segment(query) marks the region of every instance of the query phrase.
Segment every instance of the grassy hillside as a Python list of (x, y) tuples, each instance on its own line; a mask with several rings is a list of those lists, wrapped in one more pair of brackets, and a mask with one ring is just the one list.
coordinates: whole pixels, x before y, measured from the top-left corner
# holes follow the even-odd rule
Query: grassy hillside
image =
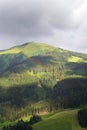
[(82, 58), (73, 56), (71, 57), (69, 57), (68, 60), (70, 62), (80, 63), (83, 62), (87, 62), (87, 61)]
[(0, 52), (0, 55), (5, 54), (17, 54), (22, 52), (23, 54), (29, 57), (29, 56), (40, 55), (38, 54), (43, 54), (48, 51), (52, 51), (56, 50), (56, 48), (52, 46), (46, 45), (48, 44), (43, 44), (31, 42), (32, 43), (26, 43), (20, 46), (17, 46), (10, 49), (6, 50)]
[(46, 116), (44, 117), (43, 115), (43, 121), (42, 121), (38, 123), (33, 126), (34, 130), (38, 130), (42, 129), (47, 130), (87, 130), (87, 129), (81, 128), (78, 122), (77, 115), (77, 110), (70, 110), (62, 112), (51, 114), (53, 115), (49, 114)]

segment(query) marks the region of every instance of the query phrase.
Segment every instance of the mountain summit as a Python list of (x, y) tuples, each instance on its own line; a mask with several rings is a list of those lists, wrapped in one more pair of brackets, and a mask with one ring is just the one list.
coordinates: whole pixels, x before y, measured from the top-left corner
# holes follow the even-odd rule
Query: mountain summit
[[(36, 69), (41, 67), (42, 69), (48, 66), (56, 68), (57, 66), (57, 71), (60, 67), (63, 72), (63, 77), (65, 77), (69, 75), (85, 75), (87, 71), (86, 69), (87, 61), (87, 55), (85, 54), (77, 53), (61, 49), (62, 48), (58, 48), (45, 44), (30, 42), (31, 43), (26, 43), (22, 45), (13, 47), (13, 48), (3, 51), (0, 52), (0, 75), (3, 75), (8, 73), (12, 74), (16, 73), (20, 73), (24, 72), (29, 71), (32, 69), (30, 68)], [(82, 67), (82, 72), (81, 70)]]

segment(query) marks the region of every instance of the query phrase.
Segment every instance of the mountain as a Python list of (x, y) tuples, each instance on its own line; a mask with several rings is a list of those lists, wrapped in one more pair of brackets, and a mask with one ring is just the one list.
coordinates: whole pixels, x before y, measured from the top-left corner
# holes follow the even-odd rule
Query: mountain
[[(46, 44), (34, 43), (25, 43), (27, 44), (20, 45), (4, 51), (0, 51), (0, 71), (1, 83), (0, 81), (1, 86), (11, 86), (15, 84), (20, 85), (20, 81), (21, 79), (24, 83), (21, 84), (24, 84), (28, 82), (29, 81), (26, 81), (24, 82), (25, 78), (26, 77), (24, 76), (33, 78), (35, 80), (34, 78), (36, 77), (40, 79), (40, 76), (42, 79), (46, 75), (54, 78), (58, 81), (67, 77), (78, 76), (86, 76), (87, 72), (87, 54), (85, 54), (77, 53), (61, 49), (62, 48), (57, 48)], [(6, 78), (6, 84), (5, 83), (5, 82), (3, 83), (3, 79), (5, 81), (5, 79), (2, 78)], [(13, 83), (11, 84), (10, 80), (13, 80)], [(22, 77), (23, 75), (23, 79)], [(17, 80), (17, 84), (16, 82)]]
[(61, 108), (68, 108), (77, 107), (83, 105), (87, 103), (87, 54), (85, 54), (74, 52), (51, 46), (46, 44), (30, 42), (25, 44), (8, 49), (9, 50), (0, 51), (0, 116), (1, 114), (0, 121), (3, 121), (2, 122), (7, 119), (12, 120), (16, 119), (29, 114), (30, 113), (32, 113), (44, 111), (52, 111)]

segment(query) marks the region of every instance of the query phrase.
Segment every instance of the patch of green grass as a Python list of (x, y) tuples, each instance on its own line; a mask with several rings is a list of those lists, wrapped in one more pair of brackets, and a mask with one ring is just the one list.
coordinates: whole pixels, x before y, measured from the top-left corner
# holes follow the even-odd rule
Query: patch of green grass
[(67, 112), (62, 112), (64, 113), (60, 112), (58, 113), (57, 113), (51, 116), (50, 115), (48, 119), (48, 116), (47, 119), (45, 119), (41, 122), (38, 123), (33, 126), (34, 130), (40, 130), (41, 129), (46, 130), (50, 129), (48, 130), (71, 130), (72, 126), (71, 122), (72, 118), (70, 115), (71, 114), (67, 115)]
[(21, 50), (18, 48), (17, 47), (3, 51), (0, 52), (0, 55), (5, 54), (16, 54), (20, 52)]
[[(29, 57), (31, 56), (43, 54), (48, 51), (53, 51), (57, 50), (56, 47), (54, 47), (50, 45), (38, 43), (30, 42), (32, 43), (26, 44), (23, 46), (18, 46), (7, 50), (1, 51), (0, 50), (0, 55), (5, 54), (15, 54), (20, 53), (20, 52)], [(61, 48), (60, 50), (62, 50)]]
[(22, 117), (22, 120), (25, 121), (29, 121), (31, 116), (29, 115), (30, 116), (26, 116)]
[(28, 56), (33, 56), (36, 55), (34, 56), (38, 55), (43, 54), (48, 51), (54, 51), (56, 48), (48, 45), (46, 44), (34, 43), (30, 43), (32, 44), (26, 44), (28, 45), (22, 48), (21, 46), (21, 50), (26, 56), (30, 57)]
[(45, 116), (43, 116), (42, 121), (34, 125), (33, 126), (34, 130), (41, 130), (39, 129), (46, 130), (87, 130), (87, 129), (85, 129), (81, 128), (78, 122), (77, 115), (77, 110), (71, 110), (67, 111), (61, 112), (49, 114)]
[(86, 64), (87, 61), (82, 58), (74, 56), (72, 56), (68, 58), (68, 62), (72, 62), (77, 63), (85, 62)]

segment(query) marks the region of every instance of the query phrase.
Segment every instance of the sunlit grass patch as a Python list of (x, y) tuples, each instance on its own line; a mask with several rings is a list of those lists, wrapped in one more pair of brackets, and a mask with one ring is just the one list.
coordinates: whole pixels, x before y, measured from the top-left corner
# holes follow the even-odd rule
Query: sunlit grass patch
[(68, 62), (75, 62), (76, 63), (87, 62), (87, 61), (82, 58), (74, 56), (68, 58)]
[(20, 52), (21, 50), (18, 48), (13, 48), (8, 50), (2, 51), (1, 50), (0, 55), (3, 54), (16, 54)]

